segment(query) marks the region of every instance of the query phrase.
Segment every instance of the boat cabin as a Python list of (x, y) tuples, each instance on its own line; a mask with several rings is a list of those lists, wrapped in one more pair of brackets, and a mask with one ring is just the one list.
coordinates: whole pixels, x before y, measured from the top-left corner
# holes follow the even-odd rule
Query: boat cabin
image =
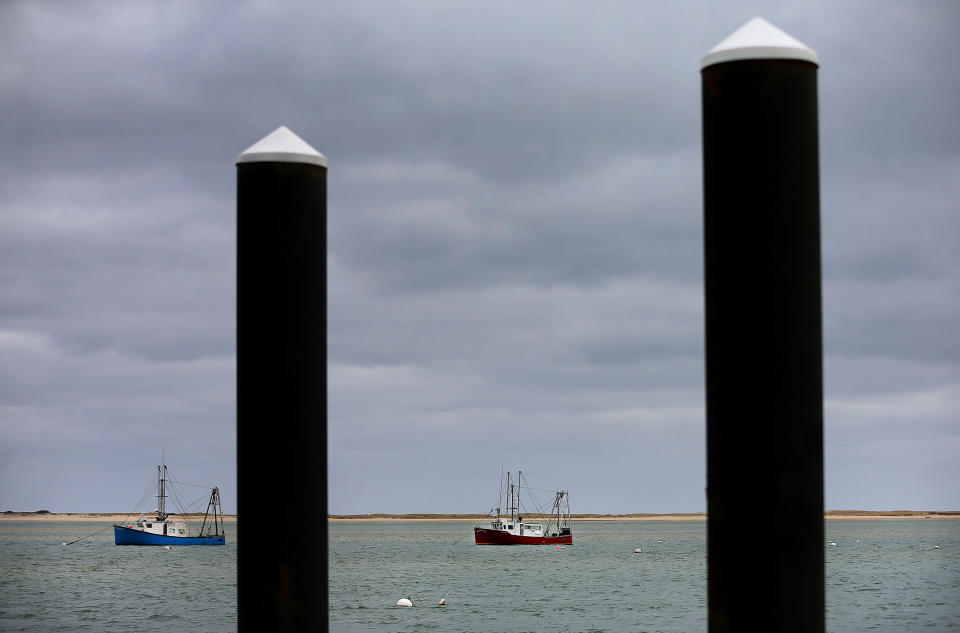
[(534, 524), (524, 523), (522, 516), (515, 521), (506, 521), (498, 519), (491, 522), (491, 526), (493, 530), (503, 531), (513, 535), (521, 536), (538, 537), (544, 536), (544, 526), (541, 524)]
[(148, 533), (166, 536), (187, 536), (186, 523), (182, 522), (159, 521), (140, 516), (137, 520), (135, 525), (126, 525), (128, 527)]

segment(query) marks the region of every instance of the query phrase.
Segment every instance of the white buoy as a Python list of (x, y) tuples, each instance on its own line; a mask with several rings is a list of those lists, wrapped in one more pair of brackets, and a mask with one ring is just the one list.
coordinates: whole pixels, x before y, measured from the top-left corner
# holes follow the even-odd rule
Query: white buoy
[(660, 544), (664, 543), (663, 542), (662, 539), (658, 539), (657, 543)]
[(835, 547), (838, 545), (835, 542), (831, 541), (829, 543), (830, 548), (831, 547)]
[(412, 601), (408, 598), (401, 598), (401, 599), (397, 601), (396, 606), (408, 607), (412, 607), (413, 605)]
[(438, 606), (444, 606), (446, 602), (446, 600), (447, 599), (443, 598), (439, 601)]
[(642, 553), (642, 549), (640, 548), (636, 548), (634, 551), (634, 553)]
[(935, 545), (933, 549), (941, 549), (941, 546), (937, 545)]

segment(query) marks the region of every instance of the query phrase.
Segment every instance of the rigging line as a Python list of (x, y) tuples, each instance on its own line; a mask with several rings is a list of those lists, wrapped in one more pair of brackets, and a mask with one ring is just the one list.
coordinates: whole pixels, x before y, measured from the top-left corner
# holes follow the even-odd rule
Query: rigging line
[(527, 486), (526, 489), (529, 497), (537, 514), (543, 514), (543, 510), (546, 506), (545, 503), (541, 505), (532, 492), (533, 488)]
[(547, 490), (534, 488), (529, 483), (526, 477), (521, 474), (522, 480), (526, 485), (521, 487), (526, 489), (535, 509), (536, 513), (541, 515), (546, 514), (547, 503), (545, 502), (541, 504), (538, 499), (534, 496), (533, 491), (549, 493), (554, 492)]
[(540, 503), (538, 499), (528, 490), (528, 494), (529, 494), (533, 502), (537, 507), (537, 513), (544, 514), (547, 506), (547, 502)]
[(134, 510), (134, 514), (140, 514), (140, 509), (150, 495), (151, 492), (155, 484), (151, 481), (148, 485), (144, 493), (136, 505)]
[(178, 481), (168, 477), (168, 481), (181, 485), (192, 486), (194, 487), (210, 489), (213, 486), (196, 484), (191, 483)]
[(71, 545), (81, 540), (83, 540), (113, 527), (112, 523), (102, 529), (87, 535), (63, 544), (67, 545)]
[(175, 486), (170, 486), (171, 496), (173, 497), (175, 504), (178, 508), (181, 514), (188, 514), (194, 512), (193, 508), (198, 505), (198, 501), (192, 501), (189, 503), (185, 503), (181, 497)]
[(479, 521), (465, 534), (460, 537), (450, 544), (450, 547), (454, 546), (462, 540), (467, 536), (474, 533), (475, 528), (484, 522), (485, 518)]
[(537, 492), (550, 493), (554, 493), (558, 491), (556, 490), (540, 489), (532, 487), (533, 486), (524, 486), (525, 489)]
[[(198, 505), (197, 501), (190, 504), (185, 504), (177, 490), (176, 486), (172, 485), (169, 487), (170, 495), (181, 515), (190, 514), (193, 510), (193, 506)], [(171, 477), (168, 477), (167, 481), (173, 484), (194, 486), (193, 484), (189, 484), (175, 480)]]
[(540, 504), (533, 494), (532, 490), (535, 490), (529, 483), (526, 477), (523, 475), (523, 480), (526, 484), (525, 488), (536, 512), (538, 513), (542, 513), (542, 510)]
[[(475, 528), (484, 522), (490, 517), (483, 517), (467, 532), (459, 537), (449, 545), (447, 560), (448, 563), (454, 552), (453, 547), (465, 538), (474, 532)], [(444, 586), (444, 590), (442, 593), (442, 600), (440, 604), (444, 604), (449, 593), (449, 582)]]
[(523, 476), (523, 481), (525, 485), (521, 486), (524, 488), (531, 491), (547, 493), (553, 493), (557, 491), (555, 490), (541, 489), (531, 486), (527, 480), (526, 476)]
[(181, 514), (184, 514), (186, 509), (175, 487), (171, 485), (169, 488), (170, 496), (174, 502), (174, 504)]
[(208, 500), (209, 496), (208, 494), (204, 494), (192, 500), (187, 507), (188, 513), (193, 514), (199, 513), (203, 503)]
[(168, 467), (167, 472), (167, 483), (170, 484), (167, 488), (168, 495), (172, 500), (176, 508), (182, 515), (186, 509), (178, 491), (174, 484), (180, 484), (170, 475), (170, 471)]
[(210, 489), (214, 486), (198, 484), (187, 482), (183, 482), (175, 479), (168, 467), (168, 474), (167, 481), (169, 481), (181, 485), (196, 487), (201, 488)]
[[(447, 560), (448, 564), (454, 552), (453, 547), (461, 541), (467, 536), (474, 532), (475, 528), (480, 525), (485, 521), (486, 517), (481, 519), (466, 533), (451, 543), (448, 550)], [(449, 582), (444, 587), (441, 598), (442, 598), (438, 606), (445, 604), (447, 596), (449, 595)]]

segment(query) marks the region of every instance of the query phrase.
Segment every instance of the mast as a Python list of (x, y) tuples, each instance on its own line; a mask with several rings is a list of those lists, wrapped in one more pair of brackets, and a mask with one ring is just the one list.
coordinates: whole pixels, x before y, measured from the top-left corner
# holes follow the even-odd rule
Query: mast
[(157, 521), (165, 521), (167, 516), (165, 509), (165, 489), (166, 467), (164, 464), (162, 467), (158, 465), (158, 502)]
[(498, 490), (498, 502), (496, 515), (499, 520), (503, 506), (503, 501), (502, 496), (504, 491), (503, 484), (503, 463), (501, 463), (501, 471), (500, 486)]
[(523, 481), (522, 475), (522, 471), (518, 469), (518, 475), (516, 489), (516, 502), (515, 507), (519, 516), (520, 510), (520, 502), (522, 481)]

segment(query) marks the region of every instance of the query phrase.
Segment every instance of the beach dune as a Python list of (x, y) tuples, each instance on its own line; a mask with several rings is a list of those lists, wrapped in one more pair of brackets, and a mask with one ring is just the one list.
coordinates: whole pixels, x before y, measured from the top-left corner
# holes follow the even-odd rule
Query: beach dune
[[(328, 522), (388, 522), (407, 521), (411, 522), (468, 521), (480, 522), (489, 519), (487, 515), (454, 513), (446, 514), (421, 513), (401, 514), (376, 513), (366, 514), (328, 515)], [(38, 521), (115, 523), (135, 520), (138, 515), (119, 513), (56, 513), (47, 511), (19, 512), (10, 510), (0, 513), (0, 521)], [(960, 519), (960, 511), (927, 511), (905, 510), (877, 511), (847, 510), (829, 510), (823, 515), (826, 520), (935, 519)], [(597, 514), (586, 513), (571, 515), (573, 521), (707, 521), (707, 513), (675, 513), (657, 514), (653, 513)], [(525, 520), (530, 522), (545, 521), (548, 517), (535, 514), (524, 514)], [(203, 520), (203, 514), (175, 515), (191, 522)], [(224, 522), (237, 522), (237, 515), (223, 515)]]
[[(0, 514), (0, 521), (44, 521), (67, 522), (87, 522), (116, 523), (135, 520), (139, 515), (126, 513), (55, 513), (47, 511), (25, 512), (5, 511)], [(203, 520), (204, 514), (172, 514), (169, 516), (192, 522)], [(236, 522), (236, 515), (223, 515), (223, 522)], [(143, 515), (151, 516), (150, 512)]]

